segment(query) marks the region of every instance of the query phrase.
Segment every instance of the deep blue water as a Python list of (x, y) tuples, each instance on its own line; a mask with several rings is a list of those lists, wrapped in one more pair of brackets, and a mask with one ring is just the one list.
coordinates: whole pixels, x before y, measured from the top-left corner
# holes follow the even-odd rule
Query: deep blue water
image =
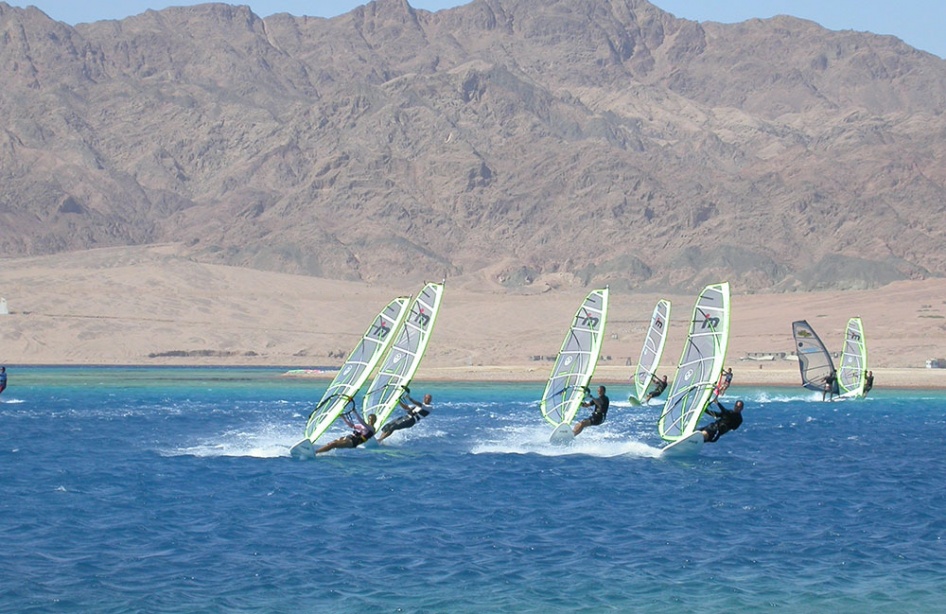
[(823, 404), (805, 390), (732, 388), (726, 397), (746, 399), (745, 424), (689, 461), (657, 459), (656, 407), (631, 408), (622, 402), (631, 387), (611, 384), (612, 409), (604, 426), (588, 429), (568, 448), (552, 447), (537, 406), (542, 384), (414, 383), (414, 393), (432, 392), (436, 414), (409, 431), (399, 431), (378, 448), (336, 451), (314, 461), (293, 461), (287, 451), (301, 436), (307, 414), (328, 381), (284, 379), (274, 369), (88, 369), (10, 368), (10, 385), (0, 402), (0, 611), (35, 612), (139, 611), (346, 612), (813, 612), (940, 612), (946, 605), (946, 393), (876, 390), (868, 400)]

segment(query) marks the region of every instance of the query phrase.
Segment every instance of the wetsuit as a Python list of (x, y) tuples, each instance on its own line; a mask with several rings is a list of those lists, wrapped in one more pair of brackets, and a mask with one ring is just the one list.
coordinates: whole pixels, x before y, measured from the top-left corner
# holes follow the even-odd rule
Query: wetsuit
[(724, 434), (732, 430), (737, 430), (743, 421), (741, 414), (726, 408), (717, 400), (715, 402), (720, 411), (714, 411), (708, 408), (704, 412), (718, 419), (714, 422), (698, 430), (706, 432), (709, 436), (706, 442), (715, 442)]
[(424, 417), (428, 416), (432, 410), (432, 406), (421, 403), (412, 399), (409, 399), (413, 405), (407, 410), (407, 414), (390, 423), (385, 424), (382, 428), (382, 432), (389, 434), (393, 431), (412, 427)]
[(351, 447), (354, 448), (372, 438), (375, 434), (375, 429), (371, 426), (361, 420), (360, 416), (354, 413), (355, 421), (348, 420), (347, 416), (343, 416), (343, 420), (353, 429), (353, 432), (345, 438), (351, 443)]
[(604, 393), (602, 395), (596, 398), (592, 398), (591, 402), (594, 406), (594, 409), (588, 419), (590, 425), (599, 425), (605, 421), (609, 406), (609, 398)]
[[(868, 375), (865, 380), (864, 393), (865, 395), (872, 389), (873, 385), (874, 378), (872, 375)], [(0, 386), (0, 390), (2, 390), (2, 386)]]
[(667, 382), (663, 381), (664, 380), (655, 379), (653, 388), (648, 395), (649, 398), (655, 398), (660, 396), (664, 391), (667, 387)]
[(7, 385), (7, 375), (4, 367), (2, 371), (0, 371), (0, 394), (4, 391)]

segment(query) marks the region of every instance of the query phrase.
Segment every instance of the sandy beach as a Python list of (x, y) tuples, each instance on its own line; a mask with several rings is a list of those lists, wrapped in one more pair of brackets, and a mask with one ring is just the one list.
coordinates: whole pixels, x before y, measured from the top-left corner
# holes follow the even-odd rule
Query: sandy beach
[[(418, 292), (423, 282), (386, 287), (198, 263), (180, 256), (174, 244), (132, 248), (112, 248), (55, 256), (0, 260), (0, 297), (6, 299), (9, 313), (0, 316), (0, 365), (265, 365), (299, 369), (339, 366), (377, 312), (393, 297)], [(876, 290), (780, 294), (744, 294), (734, 286), (728, 363), (736, 374), (734, 385), (797, 386), (800, 378), (792, 353), (791, 321), (808, 319), (829, 347), (840, 351), (847, 318), (862, 316), (877, 387), (946, 388), (946, 369), (926, 369), (926, 360), (946, 357), (946, 279), (898, 282)], [(415, 380), (512, 381), (545, 381), (574, 312), (589, 288), (549, 280), (525, 289), (509, 290), (489, 279), (460, 277), (447, 280), (444, 303), (429, 349)], [(595, 381), (616, 384), (628, 382), (658, 295), (648, 293), (612, 294), (605, 341)], [(664, 296), (674, 302), (662, 371), (670, 375), (680, 355), (696, 294)]]

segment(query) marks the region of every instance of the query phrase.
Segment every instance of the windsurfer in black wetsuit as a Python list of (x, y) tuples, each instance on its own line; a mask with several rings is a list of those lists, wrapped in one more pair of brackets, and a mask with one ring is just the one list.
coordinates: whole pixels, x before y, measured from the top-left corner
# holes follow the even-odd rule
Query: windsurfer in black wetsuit
[(827, 396), (830, 394), (830, 401), (839, 392), (836, 371), (832, 369), (830, 373), (824, 377), (823, 398), (822, 400), (825, 401)]
[(644, 404), (648, 403), (651, 399), (659, 397), (667, 387), (668, 383), (666, 374), (660, 380), (654, 375), (652, 374), (653, 387), (644, 398), (642, 402)]
[(5, 366), (0, 367), (0, 394), (4, 391), (7, 385), (7, 376)]
[(864, 392), (864, 396), (866, 396), (873, 386), (874, 381), (874, 377), (871, 371), (865, 371), (865, 379)]
[(724, 434), (732, 430), (737, 430), (743, 421), (741, 414), (744, 407), (743, 401), (737, 400), (732, 411), (726, 408), (716, 399), (709, 404), (715, 403), (720, 411), (714, 411), (708, 408), (704, 412), (718, 419), (716, 421), (699, 429), (703, 434), (704, 438), (704, 442), (715, 442)]
[(381, 434), (376, 438), (379, 443), (389, 436), (393, 431), (412, 427), (423, 418), (429, 415), (432, 410), (432, 395), (428, 393), (424, 395), (423, 402), (415, 400), (409, 396), (410, 390), (405, 387), (405, 392), (410, 405), (404, 403), (403, 399), (398, 400), (399, 405), (405, 410), (406, 415), (399, 418), (393, 422), (388, 423), (383, 426)]
[(609, 408), (609, 399), (606, 394), (606, 390), (605, 386), (598, 386), (598, 397), (592, 399), (581, 404), (582, 407), (595, 407), (589, 417), (577, 423), (573, 429), (573, 434), (576, 436), (581, 433), (584, 428), (592, 425), (597, 426), (604, 422)]
[(354, 400), (350, 398), (349, 407), (342, 416), (343, 421), (353, 430), (352, 434), (337, 439), (323, 446), (316, 451), (316, 455), (333, 449), (342, 448), (354, 448), (364, 443), (373, 437), (375, 433), (374, 425), (376, 421), (376, 414), (369, 414), (365, 422), (355, 408)]

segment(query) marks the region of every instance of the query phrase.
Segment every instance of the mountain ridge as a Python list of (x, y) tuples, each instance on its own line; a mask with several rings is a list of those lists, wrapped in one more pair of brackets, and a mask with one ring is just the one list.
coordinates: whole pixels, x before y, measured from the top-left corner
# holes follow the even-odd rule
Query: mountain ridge
[(510, 287), (610, 284), (617, 291), (694, 288), (725, 277), (749, 291), (865, 288), (946, 274), (946, 255), (939, 248), (945, 235), (946, 62), (889, 37), (829, 30), (788, 16), (729, 25), (680, 20), (643, 0), (481, 0), (435, 13), (414, 9), (405, 0), (377, 0), (333, 19), (275, 15), (262, 20), (247, 7), (211, 4), (151, 11), (122, 20), (67, 26), (33, 10), (0, 5), (0, 71), (6, 84), (0, 99), (7, 126), (0, 138), (0, 256), (17, 257), (110, 246), (179, 242), (199, 261), (365, 282), (467, 276)]

